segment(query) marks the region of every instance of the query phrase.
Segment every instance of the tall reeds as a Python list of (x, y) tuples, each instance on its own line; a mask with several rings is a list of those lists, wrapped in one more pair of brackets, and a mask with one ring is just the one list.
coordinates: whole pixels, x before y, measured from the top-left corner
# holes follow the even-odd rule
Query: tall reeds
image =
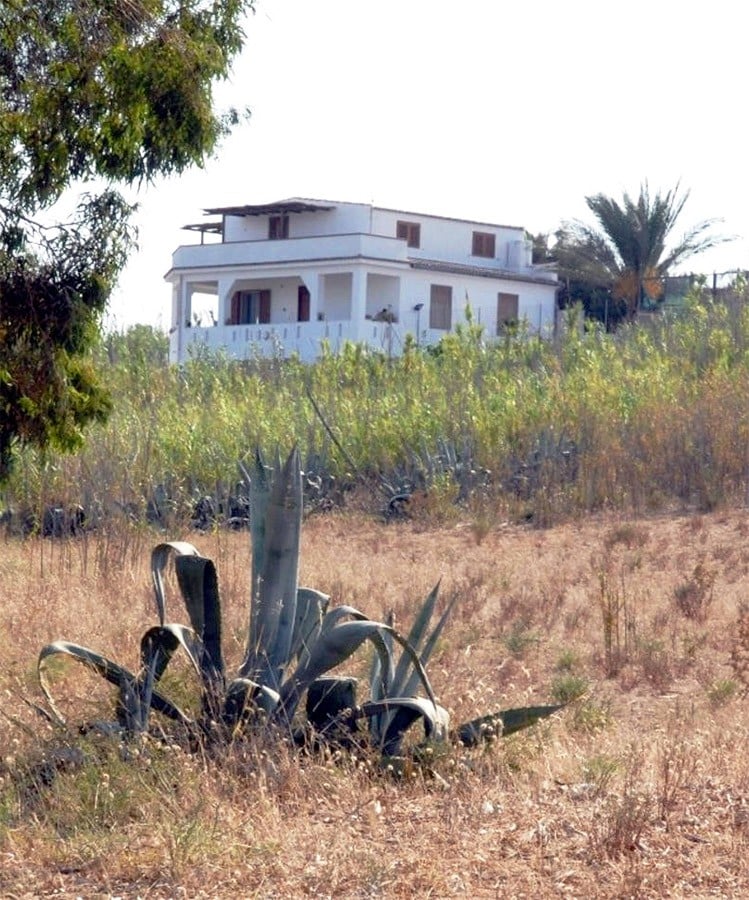
[(681, 505), (705, 509), (745, 499), (749, 485), (749, 316), (746, 289), (741, 286), (726, 301), (695, 293), (683, 311), (636, 322), (612, 334), (578, 324), (571, 315), (555, 340), (543, 341), (521, 332), (492, 343), (470, 322), (429, 350), (408, 344), (396, 360), (351, 344), (335, 354), (327, 347), (313, 366), (279, 358), (235, 362), (223, 356), (196, 356), (180, 369), (167, 365), (165, 339), (142, 326), (105, 339), (99, 357), (115, 402), (111, 421), (88, 432), (85, 448), (75, 456), (41, 458), (31, 451), (22, 454), (16, 473), (5, 491), (5, 504), (38, 509), (49, 503), (79, 503), (92, 510), (144, 515), (150, 504), (168, 515), (185, 515), (198, 495), (232, 492), (236, 483), (235, 460), (251, 446), (299, 446), (303, 462), (314, 458), (316, 469), (340, 481), (388, 476), (414, 459), (438, 454), (440, 445), (460, 448), (461, 466), (487, 471), (480, 489), (496, 503), (538, 520), (593, 509), (616, 508), (639, 510)]

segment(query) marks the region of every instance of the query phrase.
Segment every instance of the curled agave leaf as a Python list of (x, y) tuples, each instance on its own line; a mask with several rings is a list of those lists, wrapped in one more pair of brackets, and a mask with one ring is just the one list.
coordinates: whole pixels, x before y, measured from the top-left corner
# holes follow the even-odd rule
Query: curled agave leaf
[[(126, 668), (93, 650), (67, 641), (57, 641), (43, 647), (37, 660), (37, 673), (41, 689), (57, 724), (64, 726), (66, 722), (56, 705), (50, 689), (46, 673), (47, 663), (51, 657), (58, 655), (75, 660), (98, 674), (120, 690), (120, 701), (124, 706), (125, 715), (135, 724), (147, 716), (147, 710), (142, 709), (140, 688), (138, 678)], [(192, 720), (178, 707), (157, 691), (152, 690), (149, 700), (149, 707), (182, 724), (192, 724)]]
[(151, 572), (159, 623), (164, 626), (166, 619), (166, 600), (163, 573), (169, 561), (173, 556), (191, 555), (200, 556), (198, 551), (191, 543), (180, 541), (159, 543), (153, 550), (151, 556)]
[(423, 722), (425, 738), (440, 742), (446, 740), (449, 732), (449, 713), (442, 707), (425, 698), (417, 697), (396, 697), (378, 701), (368, 701), (361, 706), (357, 714), (369, 718), (387, 716), (388, 725), (381, 737), (379, 748), (384, 756), (399, 756), (402, 751), (402, 743), (405, 733), (419, 720)]

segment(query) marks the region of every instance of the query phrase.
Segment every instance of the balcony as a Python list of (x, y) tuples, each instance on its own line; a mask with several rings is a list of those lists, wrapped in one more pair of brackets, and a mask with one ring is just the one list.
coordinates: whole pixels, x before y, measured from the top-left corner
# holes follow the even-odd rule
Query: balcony
[(344, 234), (283, 239), (181, 246), (173, 253), (172, 268), (176, 270), (201, 269), (211, 269), (227, 267), (268, 266), (309, 263), (359, 258), (408, 263), (407, 247), (404, 242), (395, 238), (368, 234)]

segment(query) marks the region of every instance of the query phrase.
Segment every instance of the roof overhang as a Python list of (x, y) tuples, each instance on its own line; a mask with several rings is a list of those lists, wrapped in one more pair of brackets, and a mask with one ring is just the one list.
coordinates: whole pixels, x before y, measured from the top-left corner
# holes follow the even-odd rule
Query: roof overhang
[(411, 268), (421, 270), (505, 280), (540, 284), (559, 287), (559, 283), (553, 272), (545, 271), (541, 272), (523, 273), (512, 270), (462, 264), (443, 261), (423, 259), (411, 259), (409, 263)]
[(213, 222), (209, 222), (189, 224), (182, 226), (182, 230), (186, 230), (204, 233), (211, 233), (222, 234), (222, 224), (219, 220)]
[(206, 214), (238, 217), (272, 215), (279, 215), (326, 211), (336, 208), (332, 205), (326, 205), (307, 201), (293, 200), (285, 200), (267, 204), (234, 206), (208, 209), (203, 210)]

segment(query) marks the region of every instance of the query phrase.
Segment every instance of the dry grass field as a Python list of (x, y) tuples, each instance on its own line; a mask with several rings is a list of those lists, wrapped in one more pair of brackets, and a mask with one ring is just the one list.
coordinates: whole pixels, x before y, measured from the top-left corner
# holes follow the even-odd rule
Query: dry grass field
[[(55, 733), (23, 700), (39, 700), (34, 667), (40, 646), (59, 637), (83, 643), (134, 667), (140, 633), (155, 620), (148, 564), (153, 535), (136, 532), (61, 542), (35, 540), (0, 543), (0, 697), (0, 897), (165, 897), (396, 897), (749, 897), (749, 723), (744, 695), (749, 683), (749, 622), (740, 615), (749, 595), (749, 520), (742, 510), (706, 515), (676, 515), (637, 519), (589, 518), (545, 530), (465, 520), (436, 528), (413, 522), (383, 525), (352, 515), (313, 516), (304, 526), (301, 581), (379, 618), (393, 608), (398, 624), (407, 629), (413, 611), (440, 577), (443, 602), (457, 594), (455, 613), (429, 668), (435, 691), (455, 723), (498, 709), (575, 698), (564, 711), (525, 731), (472, 751), (457, 747), (435, 753), (431, 767), (396, 779), (373, 769), (370, 759), (299, 755), (282, 744), (238, 741), (219, 757), (187, 753), (181, 745), (151, 742), (125, 758), (111, 737)], [(228, 656), (240, 660), (247, 619), (249, 537), (223, 533), (170, 535), (190, 540), (216, 562), (228, 621)], [(75, 724), (101, 717), (107, 689), (79, 666), (59, 673), (58, 689)], [(364, 650), (347, 670), (364, 676), (368, 659)]]

